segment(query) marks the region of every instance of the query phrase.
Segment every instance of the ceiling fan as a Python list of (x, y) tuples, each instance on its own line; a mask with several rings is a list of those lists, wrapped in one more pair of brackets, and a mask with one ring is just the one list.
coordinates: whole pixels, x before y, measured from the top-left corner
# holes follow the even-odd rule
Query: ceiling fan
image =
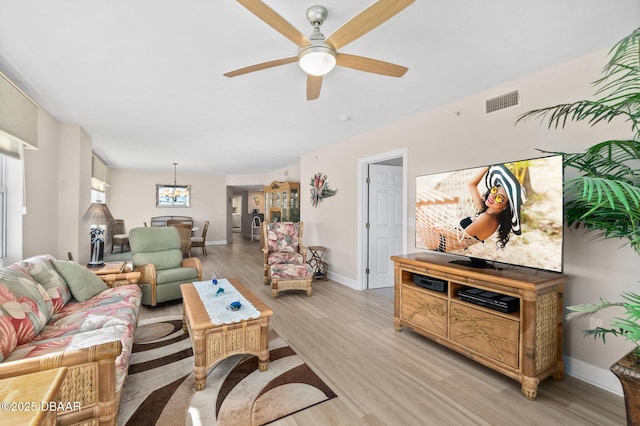
[(416, 0), (379, 0), (358, 14), (327, 38), (320, 31), (320, 27), (327, 17), (327, 11), (325, 7), (317, 5), (308, 8), (306, 15), (313, 28), (311, 35), (307, 38), (287, 21), (260, 0), (236, 0), (242, 5), (259, 18), (298, 46), (298, 55), (255, 64), (222, 74), (227, 77), (233, 77), (298, 61), (301, 67), (307, 74), (307, 101), (319, 98), (323, 76), (337, 65), (358, 70), (387, 76), (400, 77), (406, 73), (407, 67), (375, 59), (338, 52), (341, 48), (357, 39), (394, 16)]

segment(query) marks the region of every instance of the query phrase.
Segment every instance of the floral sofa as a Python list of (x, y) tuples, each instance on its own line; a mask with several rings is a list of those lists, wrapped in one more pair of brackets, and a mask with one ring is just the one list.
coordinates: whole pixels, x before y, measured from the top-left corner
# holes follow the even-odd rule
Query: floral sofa
[(85, 267), (69, 261), (55, 260), (51, 255), (40, 255), (0, 268), (0, 379), (8, 378), (54, 368), (67, 367), (67, 372), (60, 393), (61, 401), (75, 410), (57, 413), (57, 424), (115, 425), (120, 397), (127, 372), (142, 293), (138, 285), (127, 283), (127, 277), (136, 282), (137, 273), (122, 274), (122, 279), (109, 279), (111, 287)]

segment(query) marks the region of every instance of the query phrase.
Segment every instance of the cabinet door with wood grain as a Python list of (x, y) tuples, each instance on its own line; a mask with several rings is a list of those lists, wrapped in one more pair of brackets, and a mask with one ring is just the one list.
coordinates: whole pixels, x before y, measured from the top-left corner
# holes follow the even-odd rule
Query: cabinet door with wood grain
[(427, 331), (443, 337), (447, 337), (447, 299), (442, 297), (437, 297), (428, 293), (428, 292), (412, 288), (408, 284), (402, 289), (401, 312), (400, 317), (405, 321), (415, 325), (421, 330)]
[(449, 338), (450, 340), (494, 359), (514, 368), (519, 368), (519, 334), (520, 322), (508, 314), (492, 313), (485, 309), (478, 309), (451, 301), (451, 326)]

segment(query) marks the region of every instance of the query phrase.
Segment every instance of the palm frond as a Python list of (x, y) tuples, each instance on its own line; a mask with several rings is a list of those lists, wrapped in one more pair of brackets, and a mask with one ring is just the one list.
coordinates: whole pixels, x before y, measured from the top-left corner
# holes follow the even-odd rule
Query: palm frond
[(637, 323), (640, 319), (640, 295), (635, 294), (626, 292), (622, 296), (626, 301), (624, 304), (627, 320)]
[(640, 181), (640, 170), (637, 168), (640, 157), (640, 142), (636, 140), (609, 140), (594, 145), (587, 149), (581, 153), (563, 153), (563, 158), (564, 166), (574, 168), (590, 176), (606, 177), (618, 180), (623, 180), (631, 184), (638, 184)]
[(585, 336), (592, 336), (596, 339), (601, 338), (603, 341), (603, 343), (606, 343), (606, 335), (611, 334), (615, 336), (625, 336), (625, 331), (621, 329), (617, 329), (613, 328), (609, 329), (606, 329), (602, 327), (596, 327), (598, 328), (584, 330), (583, 332)]
[(623, 117), (630, 122), (631, 127), (635, 134), (636, 139), (640, 139), (640, 27), (617, 43), (609, 53), (610, 59), (603, 70), (603, 76), (592, 83), (596, 88), (595, 96), (602, 96), (595, 100), (584, 100), (528, 111), (517, 118), (516, 123), (530, 119), (539, 119), (547, 122), (548, 128), (564, 128), (569, 121), (586, 121), (591, 125), (610, 121), (617, 117)]
[(596, 328), (584, 330), (585, 336), (592, 336), (597, 339), (600, 338), (606, 343), (606, 335), (623, 336), (627, 339), (637, 344), (640, 340), (640, 327), (638, 327), (638, 321), (640, 321), (640, 295), (632, 293), (623, 293), (624, 302), (609, 302), (608, 300), (601, 298), (599, 303), (577, 305), (567, 307), (571, 312), (566, 315), (566, 319), (580, 318), (593, 316), (599, 311), (613, 307), (621, 307), (625, 309), (624, 318), (614, 318), (611, 322), (611, 328), (596, 327)]
[(603, 85), (596, 94), (609, 91), (614, 90), (618, 87), (638, 86), (637, 75), (638, 65), (640, 61), (640, 27), (632, 32), (617, 43), (609, 52), (610, 59), (603, 69), (603, 77), (595, 81), (594, 86)]
[(559, 104), (554, 106), (531, 110), (523, 114), (517, 118), (516, 123), (532, 118), (543, 120), (547, 120), (547, 128), (564, 128), (569, 121), (581, 121), (586, 120), (591, 126), (603, 121), (608, 122), (619, 116), (624, 116), (631, 122), (634, 129), (637, 124), (638, 118), (635, 114), (631, 114), (628, 105), (631, 103), (637, 103), (639, 100), (626, 99), (622, 99), (619, 103), (611, 105), (606, 104), (601, 100), (597, 101), (583, 100), (571, 103)]
[(626, 239), (631, 247), (640, 254), (640, 168), (640, 142), (635, 140), (609, 140), (594, 145), (580, 153), (554, 153), (562, 154), (564, 167), (570, 167), (578, 170), (581, 174), (564, 182), (564, 215), (569, 226), (582, 227), (590, 231), (596, 231), (595, 239), (617, 238)]
[(640, 254), (640, 186), (635, 186), (622, 180), (587, 176), (580, 176), (568, 180), (564, 182), (565, 205), (565, 218), (569, 226), (581, 226), (590, 231), (600, 231), (596, 236), (603, 238), (619, 238), (626, 239), (632, 248)]
[(578, 318), (589, 317), (602, 310), (609, 308), (613, 306), (622, 306), (622, 303), (618, 302), (610, 302), (605, 299), (601, 298), (599, 303), (586, 304), (571, 306), (567, 307), (568, 310), (573, 311), (566, 315), (566, 319), (569, 320), (574, 318)]

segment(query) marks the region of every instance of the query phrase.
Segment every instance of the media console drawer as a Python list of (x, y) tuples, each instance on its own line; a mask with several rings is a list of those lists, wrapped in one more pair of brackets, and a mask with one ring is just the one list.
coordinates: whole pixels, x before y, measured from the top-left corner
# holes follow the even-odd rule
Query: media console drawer
[[(456, 257), (444, 254), (420, 253), (408, 255), (391, 256), (394, 266), (394, 325), (397, 332), (405, 326), (492, 369), (520, 382), (523, 395), (529, 399), (535, 399), (539, 382), (551, 376), (558, 380), (562, 378), (564, 370), (562, 355), (562, 286), (568, 277), (562, 274), (521, 268), (495, 269), (479, 269), (451, 263)], [(505, 302), (506, 306), (488, 300), (471, 297), (460, 297), (465, 293), (472, 295), (496, 295), (498, 302)], [(438, 283), (431, 289), (426, 289), (413, 283), (415, 274), (421, 275), (418, 280)]]
[(447, 333), (447, 300), (442, 298), (432, 296), (406, 286), (402, 292), (401, 317), (424, 330), (446, 337)]
[(519, 349), (520, 322), (502, 315), (492, 313), (451, 301), (451, 325), (449, 337), (453, 341), (515, 368), (519, 366)]

